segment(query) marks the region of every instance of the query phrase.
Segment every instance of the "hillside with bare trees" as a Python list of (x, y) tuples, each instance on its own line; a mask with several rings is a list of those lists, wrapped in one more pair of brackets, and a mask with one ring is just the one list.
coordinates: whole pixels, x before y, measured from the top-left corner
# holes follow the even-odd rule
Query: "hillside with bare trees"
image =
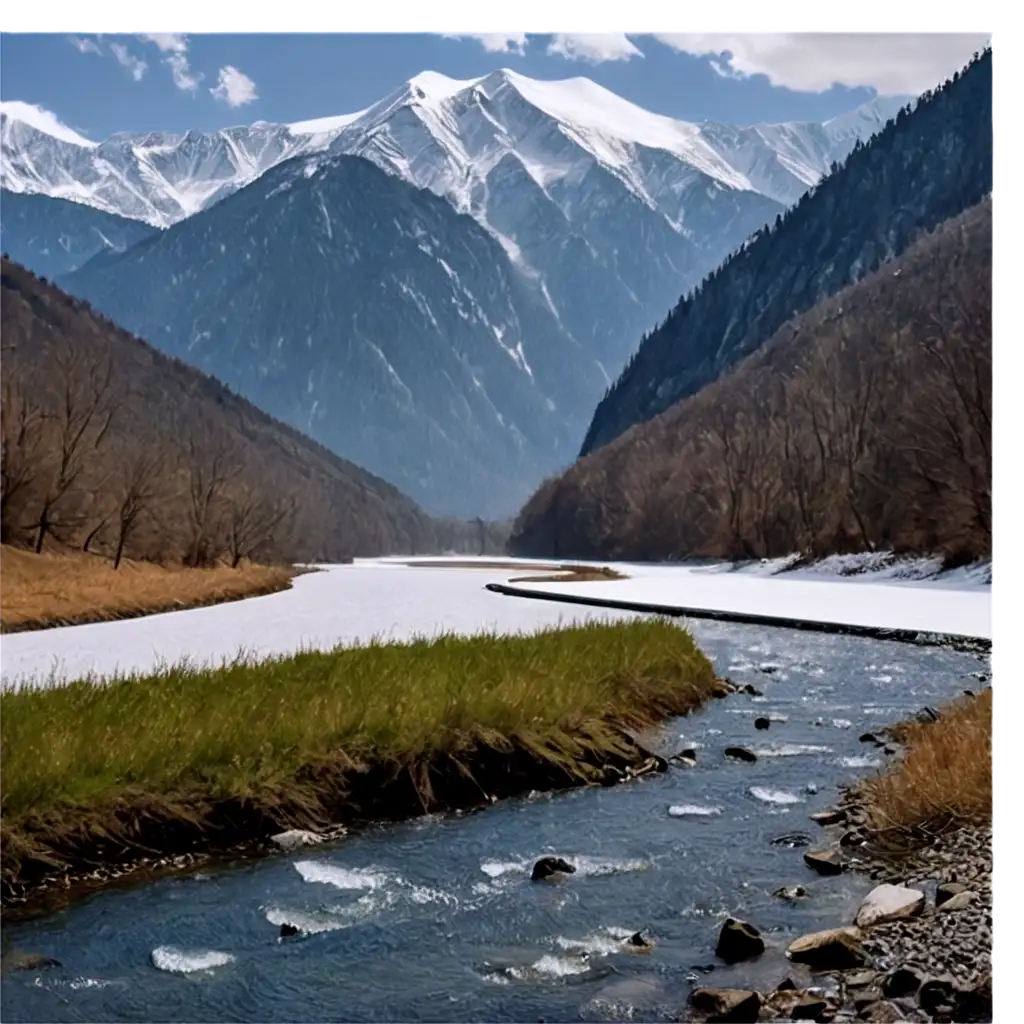
[(991, 554), (992, 254), (992, 202), (988, 198), (916, 242), (901, 257), (782, 326), (770, 341), (727, 375), (577, 462), (563, 476), (547, 481), (523, 509), (514, 526), (510, 550), (523, 555), (648, 559), (701, 556), (733, 559), (874, 550), (941, 554), (953, 563)]
[(197, 566), (258, 561), (333, 560), (358, 555), (494, 550), (501, 538), (490, 525), (433, 519), (398, 490), (267, 415), (211, 377), (161, 353), (62, 291), (5, 258), (2, 265), (2, 465), (0, 469), (0, 524), (3, 542), (43, 551), (58, 546), (109, 555), (115, 565), (128, 558)]

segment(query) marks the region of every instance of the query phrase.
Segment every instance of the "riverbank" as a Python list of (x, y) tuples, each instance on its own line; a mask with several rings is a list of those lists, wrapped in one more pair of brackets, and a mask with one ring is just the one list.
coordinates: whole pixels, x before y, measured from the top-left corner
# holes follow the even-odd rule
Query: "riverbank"
[(0, 572), (3, 588), (0, 631), (8, 633), (118, 620), (183, 609), (203, 607), (286, 590), (300, 570), (293, 567), (257, 565), (208, 568), (165, 567), (151, 563), (124, 560), (116, 571), (108, 558), (81, 553), (41, 554), (5, 545), (0, 552)]
[(804, 1019), (823, 1021), (863, 1021), (985, 1022), (992, 1021), (992, 690), (971, 693), (939, 710), (924, 708), (916, 719), (896, 724), (875, 734), (902, 745), (899, 759), (884, 770), (847, 788), (837, 809), (817, 816), (830, 842), (806, 855), (807, 866), (826, 876), (850, 871), (870, 876), (879, 885), (866, 896), (853, 918), (789, 944), (787, 957), (820, 970), (819, 983), (802, 991), (791, 983), (765, 993), (742, 989), (699, 989), (690, 997), (694, 1020), (770, 1020), (786, 1015), (793, 1004), (802, 1006)]
[(485, 806), (504, 796), (621, 780), (650, 758), (632, 735), (669, 717), (688, 713), (724, 687), (688, 633), (665, 621), (648, 619), (613, 625), (584, 625), (521, 636), (448, 636), (402, 644), (376, 644), (205, 668), (176, 667), (97, 685), (88, 680), (44, 690), (12, 691), (0, 695), (3, 761), (2, 897), (5, 908), (108, 867), (148, 859), (231, 851), (291, 828), (319, 830), (374, 820), (398, 820), (433, 811)]

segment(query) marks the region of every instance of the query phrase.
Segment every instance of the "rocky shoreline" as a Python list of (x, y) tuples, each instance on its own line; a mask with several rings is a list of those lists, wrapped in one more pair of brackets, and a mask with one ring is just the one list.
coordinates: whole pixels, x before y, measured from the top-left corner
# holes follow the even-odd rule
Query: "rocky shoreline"
[[(892, 837), (869, 827), (869, 813), (856, 786), (852, 787), (835, 810), (812, 815), (830, 842), (804, 854), (805, 866), (824, 876), (851, 871), (866, 875), (880, 884), (866, 897), (852, 922), (839, 922), (837, 928), (798, 938), (785, 951), (795, 970), (768, 993), (742, 989), (695, 988), (682, 1020), (749, 1022), (776, 1020), (899, 1022), (992, 1022), (992, 826), (966, 825), (926, 837), (921, 834)], [(723, 927), (716, 953), (728, 963), (759, 956), (765, 947), (755, 926), (729, 918)], [(787, 886), (775, 893), (781, 898), (801, 898), (806, 892), (799, 886)], [(793, 977), (807, 977), (796, 964), (811, 968), (810, 984), (798, 984)]]

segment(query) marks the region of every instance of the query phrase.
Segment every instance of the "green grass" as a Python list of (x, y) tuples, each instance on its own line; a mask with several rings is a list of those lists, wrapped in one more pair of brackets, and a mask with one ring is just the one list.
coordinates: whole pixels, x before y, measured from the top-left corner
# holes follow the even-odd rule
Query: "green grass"
[(137, 826), (117, 808), (160, 806), (163, 814), (201, 817), (222, 801), (257, 810), (280, 823), (323, 819), (323, 787), (337, 789), (346, 776), (381, 764), (410, 769), (437, 755), (466, 756), (469, 771), (480, 751), (524, 750), (570, 770), (603, 748), (622, 753), (623, 728), (637, 729), (698, 706), (715, 683), (715, 672), (687, 632), (665, 620), (648, 619), (613, 625), (585, 625), (524, 636), (442, 637), (438, 639), (311, 652), (259, 662), (243, 659), (217, 670), (175, 666), (151, 675), (126, 677), (101, 686), (84, 680), (52, 689), (4, 693), (0, 698), (4, 877), (15, 877), (23, 854), (83, 847), (105, 834), (122, 839)]

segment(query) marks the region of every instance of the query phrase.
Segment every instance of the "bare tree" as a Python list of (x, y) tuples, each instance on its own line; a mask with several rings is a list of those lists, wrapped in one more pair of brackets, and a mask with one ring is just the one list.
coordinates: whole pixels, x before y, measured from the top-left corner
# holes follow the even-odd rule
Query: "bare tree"
[(114, 570), (119, 568), (126, 545), (139, 526), (159, 492), (159, 482), (163, 461), (160, 451), (144, 450), (133, 457), (124, 469), (122, 495), (117, 512), (117, 539), (114, 560)]
[(36, 553), (41, 552), (46, 538), (59, 518), (59, 507), (75, 487), (85, 468), (88, 455), (99, 447), (110, 428), (114, 413), (111, 390), (112, 366), (110, 359), (94, 359), (78, 350), (69, 342), (64, 342), (57, 350), (53, 359), (58, 401), (54, 412), (48, 417), (55, 435), (55, 464), (43, 493), (35, 526), (37, 530)]
[(11, 539), (24, 506), (24, 498), (42, 470), (44, 417), (41, 406), (10, 381), (4, 381), (0, 411), (0, 534), (4, 543)]
[(259, 552), (268, 550), (272, 545), (276, 535), (295, 516), (297, 504), (294, 498), (272, 499), (264, 489), (247, 484), (237, 487), (228, 500), (228, 542), (232, 568), (236, 568), (243, 559), (253, 559)]
[(210, 560), (213, 535), (225, 496), (230, 486), (242, 472), (242, 463), (233, 448), (224, 440), (199, 437), (196, 431), (187, 438), (184, 454), (188, 480), (188, 503), (190, 538), (185, 564), (194, 567)]

